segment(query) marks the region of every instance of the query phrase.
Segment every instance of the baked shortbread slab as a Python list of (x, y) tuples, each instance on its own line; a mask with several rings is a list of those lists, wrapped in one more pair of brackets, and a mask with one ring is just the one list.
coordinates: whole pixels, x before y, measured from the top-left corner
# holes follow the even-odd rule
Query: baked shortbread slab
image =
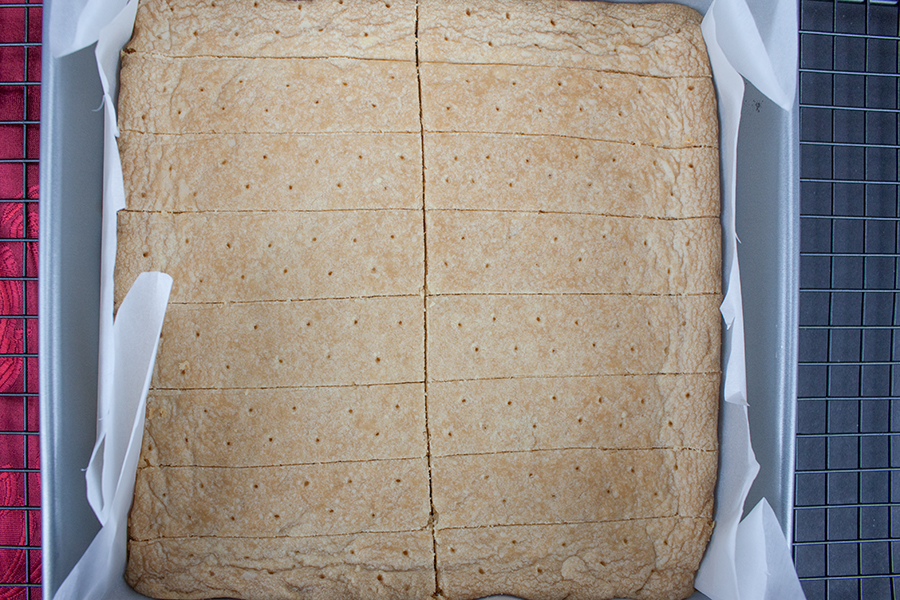
[(128, 582), (142, 593), (162, 598), (444, 598), (466, 600), (503, 592), (527, 598), (684, 598), (711, 533), (717, 452), (721, 280), (716, 101), (697, 13), (679, 5), (616, 5), (596, 2), (415, 0), (141, 0), (133, 39), (123, 54), (119, 108), (127, 209), (119, 214), (117, 303), (140, 272), (158, 268), (176, 279), (154, 371), (129, 533)]

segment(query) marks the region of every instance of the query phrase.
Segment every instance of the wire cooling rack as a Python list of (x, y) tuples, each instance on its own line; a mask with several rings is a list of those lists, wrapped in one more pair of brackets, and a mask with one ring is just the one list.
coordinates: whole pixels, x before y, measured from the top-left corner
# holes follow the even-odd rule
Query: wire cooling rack
[(38, 176), (42, 9), (40, 3), (0, 2), (0, 600), (39, 599), (41, 595), (40, 492), (38, 428), (37, 315)]
[(794, 550), (796, 566), (808, 598), (900, 598), (900, 326), (900, 288), (897, 283), (900, 236), (898, 205), (898, 116), (900, 112), (898, 65), (898, 3), (867, 1), (800, 0), (801, 29), (800, 36), (801, 218), (800, 347)]

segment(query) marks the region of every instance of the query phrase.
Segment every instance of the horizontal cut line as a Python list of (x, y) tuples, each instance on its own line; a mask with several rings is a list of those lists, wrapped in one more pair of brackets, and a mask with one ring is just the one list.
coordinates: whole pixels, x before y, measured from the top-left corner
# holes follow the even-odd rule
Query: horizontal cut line
[(655, 144), (621, 140), (614, 140), (559, 134), (512, 132), (459, 131), (443, 130), (431, 130), (425, 129), (424, 134), (461, 134), (500, 135), (528, 137), (545, 137), (609, 143), (642, 147), (643, 146), (651, 147), (656, 149), (673, 150), (699, 148), (717, 149), (717, 146), (712, 146), (700, 144), (696, 145), (676, 146), (668, 146), (660, 144)]
[(124, 131), (137, 135), (143, 135), (161, 137), (181, 137), (186, 138), (193, 137), (223, 135), (271, 136), (299, 136), (308, 137), (331, 136), (387, 135), (419, 135), (417, 131), (352, 131), (324, 132), (234, 132), (229, 134), (213, 133), (175, 133), (153, 132), (130, 129), (121, 129)]
[(152, 214), (179, 215), (183, 214), (198, 215), (259, 214), (269, 214), (273, 213), (284, 214), (338, 213), (349, 212), (404, 212), (421, 213), (421, 209), (411, 208), (345, 208), (323, 209), (276, 209), (268, 210), (252, 209), (204, 210), (142, 210), (126, 208), (119, 211), (119, 213), (140, 214)]
[(409, 59), (397, 58), (390, 58), (324, 55), (306, 56), (302, 55), (294, 56), (251, 56), (216, 54), (202, 54), (178, 56), (140, 50), (126, 50), (126, 54), (150, 57), (169, 60), (219, 59), (232, 60), (277, 60), (320, 61), (341, 60), (367, 62), (380, 62), (429, 65), (450, 65), (496, 67), (501, 66), (518, 67), (534, 69), (548, 69), (582, 71), (667, 80), (712, 79), (712, 75), (658, 75), (629, 71), (623, 71), (611, 69), (600, 69), (570, 65), (539, 65), (523, 63), (490, 62), (448, 61), (421, 61), (417, 63), (415, 56)]
[(149, 468), (166, 469), (205, 469), (228, 470), (259, 469), (273, 469), (299, 467), (310, 467), (328, 465), (372, 463), (410, 461), (421, 461), (426, 459), (426, 454), (421, 455), (423, 456), (413, 457), (378, 458), (362, 459), (351, 459), (294, 463), (287, 463), (239, 466), (235, 465), (190, 465), (168, 464), (152, 464), (139, 467), (138, 471)]
[(640, 521), (669, 520), (692, 520), (707, 521), (712, 522), (711, 518), (700, 516), (681, 515), (675, 514), (676, 515), (664, 516), (640, 517), (620, 519), (598, 520), (572, 521), (549, 522), (518, 524), (503, 524), (464, 526), (446, 527), (438, 527), (439, 530), (465, 530), (488, 529), (500, 527), (520, 527), (547, 526), (560, 526), (622, 523)]
[[(474, 293), (459, 292), (455, 293), (426, 294), (427, 298), (454, 297), (496, 297), (505, 296), (527, 297), (542, 296), (546, 297), (585, 296), (651, 297), (672, 298), (722, 296), (721, 292), (677, 293), (669, 294), (641, 293), (595, 292), (565, 292), (553, 293), (537, 292), (533, 293), (523, 292), (496, 292)], [(171, 301), (170, 305), (189, 306), (223, 306), (253, 304), (279, 304), (322, 301), (332, 301), (421, 297), (421, 294), (387, 294), (380, 295), (290, 299), (276, 300), (248, 300), (196, 302), (178, 301)]]
[[(155, 538), (139, 538), (129, 537), (130, 541), (144, 543), (157, 542), (165, 540), (194, 540), (213, 539), (240, 540), (244, 539), (253, 540), (284, 539), (332, 538), (368, 535), (415, 533), (430, 530), (430, 525), (419, 529), (401, 530), (365, 531), (346, 533), (279, 536), (226, 536), (222, 535), (202, 536), (167, 536)], [(561, 522), (555, 522), (515, 524), (478, 525), (472, 526), (438, 527), (439, 530), (465, 530), (488, 529), (500, 527), (535, 527), (581, 525), (634, 522), (640, 521), (677, 520), (712, 521), (709, 517), (684, 515), (639, 517), (624, 519), (596, 520)]]
[[(314, 136), (337, 135), (359, 135), (382, 134), (417, 134), (417, 131), (407, 131), (403, 130), (391, 131), (377, 130), (379, 131), (348, 131), (326, 132), (280, 132), (258, 131), (218, 131), (214, 130), (198, 132), (158, 132), (146, 131), (124, 128), (120, 128), (120, 131), (138, 134), (162, 136), (198, 136), (243, 135), (277, 135), (282, 136), (303, 135)], [(37, 162), (36, 158), (33, 162)]]
[(613, 453), (620, 452), (673, 451), (671, 452), (684, 451), (712, 454), (717, 454), (719, 450), (711, 450), (679, 446), (669, 447), (664, 446), (656, 447), (620, 448), (584, 446), (586, 447), (538, 448), (519, 450), (504, 450), (485, 452), (475, 452), (444, 454), (435, 454), (433, 458), (445, 458), (468, 457), (513, 454), (525, 454), (562, 452), (569, 451), (596, 451)]
[(640, 77), (652, 79), (671, 80), (711, 80), (713, 75), (658, 75), (609, 69), (600, 69), (570, 65), (540, 65), (521, 63), (491, 62), (440, 61), (436, 60), (421, 61), (421, 65), (452, 65), (496, 67), (500, 66), (519, 67), (533, 69), (547, 69), (562, 70), (585, 71), (596, 73)]
[(467, 378), (463, 379), (451, 379), (429, 380), (429, 383), (460, 383), (486, 381), (540, 379), (592, 378), (611, 377), (637, 377), (660, 376), (678, 376), (701, 375), (721, 375), (721, 371), (714, 371), (712, 372), (693, 372), (687, 373), (683, 372), (673, 373), (641, 373), (619, 374), (600, 374), (578, 375), (524, 375), (500, 377)]
[[(678, 146), (671, 146), (633, 141), (605, 139), (559, 134), (512, 132), (468, 131), (434, 130), (425, 130), (424, 134), (448, 134), (535, 137), (570, 139), (583, 141), (625, 145), (667, 150), (702, 149), (717, 149), (717, 146), (701, 144)], [(305, 132), (301, 131), (293, 132), (243, 131), (218, 131), (214, 130), (198, 132), (160, 132), (144, 131), (122, 127), (120, 131), (142, 135), (167, 136), (172, 137), (236, 135), (307, 136), (373, 135), (378, 134), (416, 134), (420, 132), (403, 130), (391, 131), (349, 131), (327, 132)]]
[(403, 382), (377, 383), (358, 383), (326, 385), (294, 386), (243, 387), (225, 388), (221, 387), (211, 388), (188, 388), (182, 387), (174, 388), (152, 387), (149, 392), (172, 392), (195, 391), (231, 391), (264, 390), (310, 390), (317, 389), (348, 388), (389, 386), (423, 385), (425, 381), (405, 381)]
[(246, 300), (224, 301), (196, 302), (184, 302), (172, 301), (169, 303), (173, 305), (190, 306), (221, 306), (223, 307), (237, 304), (241, 305), (250, 304), (283, 304), (307, 302), (326, 301), (360, 300), (371, 299), (406, 298), (420, 298), (421, 294), (390, 294), (380, 295), (358, 296), (314, 298), (302, 298), (275, 300)]
[[(150, 210), (126, 208), (119, 211), (119, 213), (139, 214), (192, 215), (245, 214), (302, 214), (348, 212), (407, 212), (422, 213), (422, 208), (392, 207), (375, 208), (291, 209), (249, 209), (165, 210)], [(473, 208), (448, 208), (434, 207), (425, 209), (426, 212), (454, 212), (530, 214), (567, 215), (577, 215), (593, 217), (656, 220), (661, 221), (720, 220), (720, 215), (701, 215), (682, 217), (673, 217), (642, 215), (630, 215), (580, 211), (547, 210), (543, 209), (529, 210)], [(10, 238), (11, 242), (34, 241), (39, 241), (35, 239)]]
[(131, 56), (144, 56), (175, 61), (180, 60), (209, 59), (242, 60), (255, 61), (276, 60), (320, 61), (341, 60), (367, 62), (384, 62), (408, 64), (415, 65), (415, 59), (386, 58), (370, 57), (338, 56), (327, 55), (317, 56), (250, 56), (215, 54), (203, 54), (179, 56), (169, 55), (156, 52), (129, 49), (124, 52)]
[(490, 296), (488, 297), (503, 296), (519, 296), (523, 297), (544, 296), (550, 297), (571, 296), (609, 296), (632, 297), (657, 297), (672, 298), (693, 297), (722, 296), (721, 292), (672, 293), (674, 294), (643, 293), (599, 292), (558, 292), (554, 293), (540, 292), (486, 292), (480, 293), (461, 292), (457, 293), (428, 293), (427, 297), (431, 298), (444, 297), (455, 297), (460, 296), (475, 297)]
[[(361, 459), (347, 459), (324, 461), (251, 465), (206, 465), (184, 464), (151, 464), (139, 467), (138, 471), (149, 468), (164, 469), (205, 469), (228, 470), (259, 469), (272, 469), (334, 465), (409, 461), (421, 461), (427, 459), (427, 454), (421, 456)], [(526, 450), (507, 450), (487, 452), (458, 453), (434, 455), (435, 459), (446, 458), (469, 457), (513, 454), (556, 453), (568, 451), (596, 451), (613, 453), (622, 452), (668, 451), (675, 452), (683, 451), (710, 454), (717, 454), (718, 450), (712, 450), (684, 447), (615, 448), (589, 447), (566, 447), (562, 448), (541, 448)]]
[(194, 540), (213, 539), (240, 540), (244, 539), (251, 540), (290, 539), (332, 538), (356, 536), (361, 535), (396, 534), (405, 533), (416, 533), (428, 530), (428, 525), (419, 529), (399, 530), (394, 530), (364, 531), (345, 533), (325, 534), (270, 536), (235, 536), (213, 535), (183, 536), (167, 536), (155, 538), (136, 538), (129, 536), (129, 541), (146, 543), (166, 540)]
[(720, 221), (720, 215), (703, 215), (683, 217), (661, 217), (645, 215), (627, 215), (578, 211), (544, 210), (546, 209), (528, 210), (506, 209), (474, 208), (426, 208), (426, 212), (473, 212), (496, 213), (529, 214), (574, 215), (609, 218), (636, 219), (640, 219), (668, 221), (709, 220)]

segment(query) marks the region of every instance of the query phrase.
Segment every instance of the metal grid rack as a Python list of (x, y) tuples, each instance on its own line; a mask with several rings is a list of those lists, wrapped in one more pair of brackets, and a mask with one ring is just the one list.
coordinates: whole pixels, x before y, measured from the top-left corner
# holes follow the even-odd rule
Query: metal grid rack
[(900, 212), (898, 166), (900, 99), (898, 2), (800, 0), (801, 249), (799, 398), (798, 405), (794, 559), (808, 598), (900, 598), (900, 318)]
[(0, 3), (0, 599), (37, 599), (41, 597), (40, 490), (38, 428), (37, 325), (38, 177), (42, 10), (41, 3), (21, 1)]

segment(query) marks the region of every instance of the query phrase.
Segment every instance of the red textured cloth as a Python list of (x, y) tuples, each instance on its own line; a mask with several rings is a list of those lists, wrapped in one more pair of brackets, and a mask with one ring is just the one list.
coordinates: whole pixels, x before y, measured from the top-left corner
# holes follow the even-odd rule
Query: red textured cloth
[(38, 2), (0, 0), (0, 600), (40, 599), (41, 556), (40, 543), (40, 492), (38, 428), (37, 304), (38, 228), (38, 179), (42, 8)]

